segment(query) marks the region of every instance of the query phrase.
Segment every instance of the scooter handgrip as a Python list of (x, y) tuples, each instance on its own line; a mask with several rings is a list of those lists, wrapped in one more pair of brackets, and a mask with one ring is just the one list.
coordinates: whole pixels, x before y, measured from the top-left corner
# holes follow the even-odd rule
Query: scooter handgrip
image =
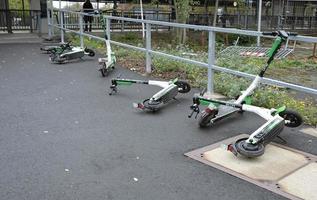
[(271, 32), (262, 32), (262, 35), (268, 35), (272, 36), (274, 34)]
[(288, 35), (291, 36), (297, 36), (298, 34), (299, 33), (292, 32), (288, 32)]

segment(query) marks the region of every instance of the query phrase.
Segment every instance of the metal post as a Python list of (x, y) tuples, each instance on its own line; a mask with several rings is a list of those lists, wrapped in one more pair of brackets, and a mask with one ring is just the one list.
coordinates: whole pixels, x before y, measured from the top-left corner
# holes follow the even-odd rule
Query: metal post
[[(124, 20), (121, 20), (121, 32), (124, 32)], [(125, 17), (124, 16), (123, 12), (125, 11), (121, 11), (121, 17)]]
[[(259, 0), (258, 3), (259, 4), (258, 7), (258, 32), (262, 31), (261, 30), (261, 24), (262, 10), (262, 0)], [(261, 38), (259, 35), (257, 38), (257, 45), (259, 48), (260, 44), (260, 40)]]
[(151, 65), (152, 61), (151, 59), (151, 55), (149, 51), (151, 50), (151, 24), (147, 23), (146, 24), (146, 73), (151, 73)]
[(79, 20), (80, 34), (80, 44), (81, 48), (85, 48), (84, 47), (83, 34), (82, 36), (83, 32), (83, 15), (81, 14), (79, 14)]
[(216, 33), (213, 31), (209, 31), (208, 40), (208, 83), (207, 90), (208, 94), (213, 94), (214, 92), (214, 82), (213, 84), (214, 78), (214, 74), (212, 68), (212, 67), (215, 63), (215, 49), (216, 37)]
[(54, 1), (50, 0), (50, 7), (51, 19), (50, 17), (51, 21), (50, 23), (51, 25), (51, 36), (54, 36), (55, 34), (54, 29), (54, 25), (53, 27), (54, 23), (54, 15), (53, 6), (53, 2)]
[(51, 24), (51, 17), (50, 6), (47, 6), (47, 14), (48, 28), (48, 35), (50, 39), (52, 35)]
[(111, 41), (110, 30), (111, 22), (109, 18), (106, 18), (106, 33), (109, 41), (110, 39)]
[(60, 11), (60, 24), (61, 30), (60, 28), (61, 39), (61, 43), (64, 43), (64, 30), (61, 28), (64, 28), (64, 21), (63, 16), (64, 18), (64, 12), (62, 11)]

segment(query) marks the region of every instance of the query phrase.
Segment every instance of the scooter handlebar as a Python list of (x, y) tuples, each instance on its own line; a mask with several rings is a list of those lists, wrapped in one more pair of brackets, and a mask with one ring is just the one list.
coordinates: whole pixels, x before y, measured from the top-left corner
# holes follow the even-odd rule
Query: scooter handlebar
[(264, 32), (262, 32), (262, 35), (276, 36), (280, 35), (278, 36), (285, 37), (292, 36), (296, 36), (299, 34), (292, 32), (286, 32), (282, 30), (280, 31)]

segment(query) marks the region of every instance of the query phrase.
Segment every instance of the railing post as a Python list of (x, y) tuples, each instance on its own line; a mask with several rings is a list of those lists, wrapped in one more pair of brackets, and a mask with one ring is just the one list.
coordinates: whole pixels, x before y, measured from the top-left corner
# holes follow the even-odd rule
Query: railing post
[(60, 11), (60, 29), (61, 39), (61, 43), (64, 43), (64, 28), (63, 30), (64, 26), (64, 18), (63, 20), (64, 15), (63, 11), (60, 10), (59, 13)]
[[(124, 20), (121, 20), (121, 32), (124, 32)], [(121, 11), (121, 17), (125, 17), (124, 16), (123, 12), (125, 11)]]
[(146, 73), (151, 73), (151, 65), (152, 61), (151, 59), (151, 55), (149, 51), (151, 50), (151, 24), (147, 23), (146, 24)]
[(214, 92), (214, 74), (212, 68), (215, 63), (215, 53), (216, 33), (213, 31), (209, 31), (208, 40), (208, 82), (207, 91), (209, 94), (213, 94)]
[(50, 39), (52, 35), (51, 24), (51, 12), (49, 6), (47, 6), (47, 14), (48, 28), (48, 35)]
[(106, 18), (106, 32), (109, 42), (111, 40), (110, 31), (111, 22), (109, 18)]
[(80, 45), (83, 49), (84, 46), (83, 35), (82, 36), (83, 32), (83, 15), (81, 14), (79, 14), (79, 20), (80, 34)]

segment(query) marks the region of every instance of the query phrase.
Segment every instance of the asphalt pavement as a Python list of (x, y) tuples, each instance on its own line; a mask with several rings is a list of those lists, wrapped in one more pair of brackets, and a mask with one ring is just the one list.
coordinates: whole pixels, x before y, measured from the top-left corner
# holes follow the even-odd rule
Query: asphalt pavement
[[(111, 79), (121, 74), (121, 78), (149, 79), (118, 66), (109, 77), (103, 78), (97, 70), (97, 58), (88, 58), (63, 65), (51, 64), (47, 55), (40, 52), (40, 44), (0, 44), (0, 199), (7, 200), (35, 199), (48, 200), (102, 200), (107, 199), (182, 200), (233, 199), (237, 200), (254, 199), (285, 199), (285, 198), (247, 182), (184, 156), (183, 154), (190, 151), (242, 133), (251, 133), (265, 121), (255, 115), (247, 113), (235, 115), (210, 128), (198, 129), (197, 120), (187, 118), (195, 89), (186, 95), (178, 94), (178, 101), (173, 101), (158, 112), (154, 113), (135, 110), (132, 106), (132, 102), (138, 102), (153, 95), (159, 88), (154, 86), (134, 85), (127, 87), (120, 87), (118, 93), (112, 97), (107, 94)], [(288, 142), (287, 146), (317, 155), (316, 138), (300, 133), (296, 129), (285, 129), (282, 135)]]

